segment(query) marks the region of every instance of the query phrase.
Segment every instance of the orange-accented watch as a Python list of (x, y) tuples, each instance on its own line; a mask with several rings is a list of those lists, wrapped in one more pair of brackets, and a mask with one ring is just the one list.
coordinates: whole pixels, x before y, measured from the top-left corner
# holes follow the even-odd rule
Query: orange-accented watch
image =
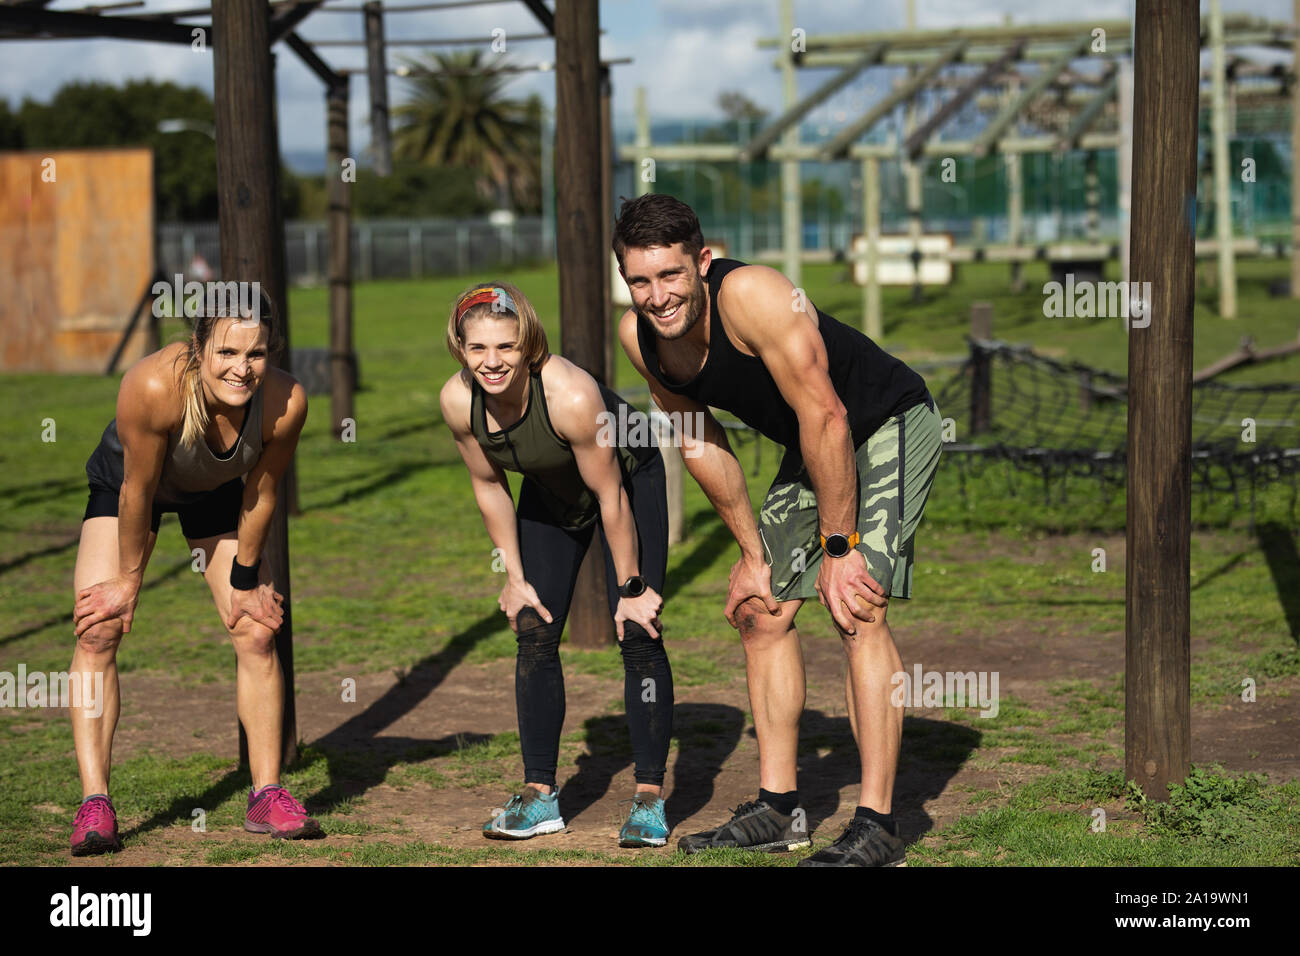
[(821, 547), (827, 556), (836, 558), (845, 556), (859, 543), (860, 539), (859, 533), (855, 531), (850, 535), (845, 535), (841, 533), (835, 533), (829, 536), (820, 536)]

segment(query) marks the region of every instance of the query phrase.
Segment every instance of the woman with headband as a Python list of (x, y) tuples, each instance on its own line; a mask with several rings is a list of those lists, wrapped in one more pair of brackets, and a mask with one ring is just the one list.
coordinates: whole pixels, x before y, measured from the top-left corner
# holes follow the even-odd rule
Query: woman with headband
[[(526, 784), (482, 830), (490, 838), (523, 839), (564, 829), (555, 774), (566, 702), (558, 647), (580, 567), (598, 524), (603, 537), (608, 600), (625, 668), (625, 702), (635, 764), (636, 787), (630, 813), (618, 836), (621, 847), (663, 846), (668, 837), (662, 790), (671, 733), (673, 685), (659, 618), (668, 549), (664, 466), (656, 444), (645, 440), (642, 447), (619, 447), (607, 423), (627, 420), (622, 400), (573, 363), (549, 352), (545, 332), (533, 307), (515, 286), (499, 281), (471, 288), (459, 297), (448, 319), (447, 346), (462, 367), (441, 390), (441, 410), (469, 473), (478, 508), (508, 575), (498, 601), (517, 637), (516, 702)], [(504, 472), (522, 473), (517, 513)]]
[(123, 637), (130, 632), (143, 577), (164, 512), (176, 512), (190, 551), (204, 555), (204, 575), (237, 656), (237, 714), (247, 736), (252, 785), (247, 804), (244, 829), (284, 839), (322, 836), (320, 827), (279, 782), (284, 683), (273, 637), (283, 622), (282, 600), (261, 560), (276, 499), (276, 487), (294, 452), (308, 411), (305, 391), (293, 377), (268, 363), (284, 341), (268, 297), (262, 292), (250, 310), (218, 310), (196, 317), (192, 337), (143, 358), (125, 373), (119, 389), (115, 416), (86, 465), (89, 489), (74, 573), (76, 647), (70, 671), (73, 679), (103, 691), (71, 707), (74, 743), (84, 793), (70, 840), (73, 857), (122, 849), (115, 810), (108, 795), (111, 746), (120, 709), (116, 654)]

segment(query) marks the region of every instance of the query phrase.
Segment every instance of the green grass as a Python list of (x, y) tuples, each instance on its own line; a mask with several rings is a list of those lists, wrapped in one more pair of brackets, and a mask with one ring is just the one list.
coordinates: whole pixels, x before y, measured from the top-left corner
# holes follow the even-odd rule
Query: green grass
[[(446, 305), (467, 283), (456, 279), (356, 284), (355, 325), (363, 388), (355, 397), (356, 442), (333, 439), (327, 396), (314, 397), (296, 462), (302, 514), (290, 523), (295, 663), (298, 675), (362, 676), (430, 665), (441, 671), (514, 657), (514, 638), (495, 604), (501, 583), (462, 465), (438, 413), (437, 391), (456, 366), (440, 344)], [(1004, 693), (997, 718), (982, 720), (971, 711), (931, 712), (907, 725), (902, 760), (954, 768), (970, 765), (1022, 782), (970, 792), (971, 815), (914, 848), (918, 863), (1074, 862), (1159, 864), (1229, 859), (1230, 850), (1188, 840), (1185, 818), (1131, 812), (1100, 835), (1089, 831), (1088, 801), (1118, 806), (1111, 775), (1122, 762), (1123, 675), (1091, 681), (1057, 680), (1035, 705)], [(956, 642), (1005, 627), (1035, 640), (1118, 640), (1124, 629), (1124, 493), (1079, 477), (1045, 492), (1037, 478), (994, 469), (964, 479), (950, 461), (939, 472), (918, 542), (917, 599), (890, 608), (895, 627), (941, 629)], [(64, 670), (71, 657), (70, 594), (77, 533), (85, 498), (83, 463), (113, 413), (118, 378), (0, 374), (0, 446), (12, 460), (0, 473), (0, 597), (8, 613), (0, 644), (0, 670)], [(485, 787), (506, 791), (520, 776), (517, 736), (504, 734), (394, 753), (309, 746), (285, 779), (346, 843), (293, 845), (244, 842), (175, 850), (195, 864), (257, 861), (414, 863), (629, 862), (625, 856), (491, 848), (463, 851), (405, 841), (368, 815), (363, 788), (384, 782), (403, 790)], [(1222, 494), (1193, 500), (1192, 693), (1196, 707), (1218, 707), (1240, 699), (1243, 678), (1255, 679), (1258, 693), (1284, 693), (1300, 672), (1300, 655), (1285, 602), (1300, 582), (1272, 561), (1249, 526), (1246, 503)], [(963, 266), (959, 284), (912, 306), (907, 289), (885, 289), (886, 346), (913, 362), (964, 353), (970, 301), (992, 301), (997, 336), (1123, 374), (1128, 344), (1119, 321), (1045, 319), (1041, 308), (1045, 266), (1027, 266), (1028, 295), (1010, 296), (1005, 266)], [(232, 652), (173, 517), (165, 520), (149, 569), (135, 625), (119, 655), (119, 671), (185, 687), (230, 680)], [(688, 536), (669, 556), (666, 617), (676, 684), (701, 698), (743, 673), (743, 651), (720, 611), (735, 544), (698, 487), (687, 479), (684, 489)], [(80, 795), (67, 720), (0, 711), (0, 863), (66, 863), (67, 823)], [(137, 845), (155, 845), (203, 808), (209, 830), (237, 827), (248, 777), (227, 758), (141, 754), (114, 764), (113, 788)], [(1213, 315), (1213, 293), (1197, 292), (1195, 362), (1199, 367), (1235, 348), (1244, 333), (1266, 346), (1295, 337), (1296, 321), (1290, 303), (1264, 295), (1266, 280), (1285, 274), (1285, 262), (1239, 262), (1241, 320), (1226, 323)], [(804, 285), (816, 305), (851, 325), (860, 322), (861, 291), (843, 282), (843, 266), (805, 266)], [(1212, 799), (1248, 806), (1272, 827), (1294, 836), (1294, 791), (1262, 785), (1213, 792)], [(609, 714), (621, 721), (621, 661), (616, 647), (585, 652), (564, 645), (565, 670), (608, 682)], [(290, 315), (295, 346), (324, 346), (328, 339), (326, 289), (293, 289)], [(533, 299), (559, 349), (555, 269), (536, 268), (509, 276)], [(739, 445), (752, 500), (760, 500), (780, 455), (775, 445)], [(1282, 484), (1258, 496), (1255, 521), (1291, 529), (1289, 487)], [(1300, 357), (1229, 375), (1234, 382), (1300, 379)], [(587, 724), (562, 742), (566, 761), (612, 734), (605, 719)], [(1242, 822), (1240, 852), (1249, 863), (1276, 860), (1278, 852)], [(794, 859), (709, 854), (689, 863), (789, 865)], [(702, 724), (679, 729), (687, 742), (701, 747), (724, 730)], [(617, 386), (644, 396), (643, 385), (619, 352)], [(642, 866), (689, 862), (670, 854), (644, 854), (630, 861)], [(826, 622), (804, 612), (809, 639), (825, 638)], [(45, 418), (56, 420), (56, 441), (40, 440)], [(804, 740), (814, 755), (843, 741)], [(1099, 546), (1107, 551), (1106, 572), (1091, 569)]]

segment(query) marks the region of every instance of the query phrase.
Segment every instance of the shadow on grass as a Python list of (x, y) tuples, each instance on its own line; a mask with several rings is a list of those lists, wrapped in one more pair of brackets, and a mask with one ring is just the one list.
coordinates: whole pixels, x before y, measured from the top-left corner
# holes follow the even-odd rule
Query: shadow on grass
[[(730, 705), (699, 703), (676, 704), (673, 713), (673, 738), (678, 742), (678, 753), (672, 769), (672, 787), (665, 802), (665, 812), (670, 828), (696, 814), (713, 799), (715, 781), (724, 764), (734, 751), (744, 729), (744, 714)], [(630, 801), (636, 786), (630, 774), (615, 784), (615, 777), (634, 765), (626, 715), (591, 717), (583, 723), (589, 753), (577, 758), (578, 772), (561, 784), (561, 803), (566, 820), (577, 817), (602, 798), (614, 786), (622, 787)], [(621, 819), (609, 823), (620, 827)], [(625, 815), (627, 807), (620, 807), (620, 812)]]
[[(933, 828), (934, 822), (923, 807), (938, 796), (980, 743), (980, 732), (955, 723), (908, 716), (904, 718), (899, 772), (895, 784), (892, 808), (907, 843), (916, 842)], [(861, 772), (857, 746), (847, 717), (830, 717), (817, 710), (808, 710), (802, 717), (798, 763), (800, 803), (806, 811), (810, 834), (837, 812), (851, 817), (855, 803), (840, 810), (841, 793), (847, 786), (853, 789), (846, 799), (856, 801)]]
[[(61, 623), (67, 623), (71, 631), (72, 619), (72, 609), (51, 617), (42, 622), (12, 633), (0, 636), (0, 645), (11, 643)], [(156, 577), (146, 582), (140, 590), (147, 591), (158, 586), (164, 582), (179, 575), (183, 571), (190, 570), (192, 565), (191, 559), (185, 558)], [(69, 653), (71, 653), (72, 645), (70, 641), (69, 646)]]
[(1258, 525), (1256, 533), (1259, 544), (1265, 556), (1286, 617), (1290, 637), (1300, 643), (1300, 557), (1293, 532), (1275, 521)]
[[(328, 785), (303, 803), (310, 813), (327, 813), (383, 782), (392, 766), (398, 763), (442, 756), (491, 738), (488, 734), (456, 734), (435, 740), (395, 737), (376, 738), (386, 728), (421, 704), (478, 643), (501, 627), (499, 612), (483, 618), (451, 640), (442, 650), (419, 661), (406, 676), (362, 712), (307, 746), (298, 762), (288, 769), (303, 769), (322, 759), (327, 762)], [(198, 796), (179, 798), (131, 831), (134, 835), (174, 824), (177, 818), (188, 818), (193, 807), (213, 808), (252, 784), (247, 766), (231, 771)]]

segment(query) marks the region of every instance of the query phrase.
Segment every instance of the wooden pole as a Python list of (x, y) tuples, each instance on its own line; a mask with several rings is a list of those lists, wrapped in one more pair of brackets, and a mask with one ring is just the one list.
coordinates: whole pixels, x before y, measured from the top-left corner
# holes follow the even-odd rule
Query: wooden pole
[[(919, 303), (922, 298), (922, 288), (920, 280), (920, 241), (922, 233), (922, 186), (920, 165), (909, 155), (903, 162), (909, 237), (912, 243), (910, 257), (914, 272), (914, 280), (912, 286), (912, 303)], [(908, 98), (904, 112), (904, 137), (910, 136), (916, 128), (916, 98)], [(915, 0), (906, 0), (905, 15), (907, 30), (914, 31), (916, 27)], [(913, 67), (908, 74), (914, 79), (917, 70)]]
[[(602, 261), (607, 264), (612, 253), (613, 207), (612, 199), (613, 179), (612, 81), (610, 67), (601, 65), (599, 69), (600, 115), (600, 139), (601, 205), (600, 209)], [(612, 325), (616, 321), (612, 297), (611, 268), (601, 268), (603, 315), (606, 324), (604, 348), (604, 382), (611, 388), (616, 388), (615, 337)]]
[(1130, 278), (1130, 228), (1132, 197), (1132, 151), (1134, 78), (1132, 60), (1126, 58), (1120, 62), (1118, 69), (1118, 120), (1120, 140), (1117, 157), (1118, 173), (1118, 212), (1121, 241), (1121, 253), (1122, 279), (1127, 283)]
[[(977, 345), (972, 345), (973, 360), (971, 392), (971, 435), (985, 434), (991, 427), (991, 361), (988, 353)], [(971, 304), (971, 338), (978, 341), (992, 340), (993, 331), (993, 309), (991, 303), (979, 302)]]
[(635, 190), (637, 197), (654, 191), (654, 183), (643, 161), (648, 158), (654, 160), (649, 154), (651, 147), (651, 129), (645, 87), (641, 86), (636, 88), (635, 102), (636, 124), (635, 145), (640, 154), (637, 159), (638, 167), (635, 171)]
[[(1021, 154), (1017, 152), (1007, 152), (1005, 156), (1007, 179), (1008, 205), (1008, 243), (1014, 247), (1020, 244), (1023, 228), (1023, 205), (1022, 160)], [(1024, 283), (1022, 272), (1022, 263), (1018, 260), (1013, 260), (1010, 267), (1011, 273), (1011, 291), (1018, 294), (1023, 291)], [(1007, 95), (1008, 100), (1015, 97), (1018, 85), (1013, 81), (1008, 88)]]
[[(790, 159), (782, 159), (780, 169), (782, 206), (783, 271), (795, 287), (801, 286), (802, 240), (802, 204), (799, 161)], [(784, 46), (780, 61), (783, 85), (783, 106), (788, 111), (796, 104), (797, 96), (793, 43), (793, 0), (780, 0), (780, 20)], [(799, 129), (796, 123), (782, 135), (782, 144), (790, 149), (799, 145)]]
[(1299, 78), (1291, 83), (1291, 212), (1292, 216), (1290, 294), (1292, 298), (1300, 298), (1300, 0), (1293, 0), (1293, 27), (1296, 31), (1294, 38), (1292, 72)]
[[(607, 323), (604, 309), (602, 273), (608, 273), (608, 246), (603, 246), (601, 144), (598, 121), (593, 136), (592, 119), (600, 117), (599, 62), (599, 12), (597, 0), (567, 0), (555, 8), (555, 29), (557, 117), (556, 161), (557, 197), (557, 247), (562, 354), (602, 382), (605, 377)], [(606, 598), (604, 559), (599, 537), (595, 535), (579, 575), (569, 617), (569, 634), (576, 647), (600, 647), (616, 642)]]
[(880, 183), (879, 160), (873, 157), (861, 159), (861, 173), (863, 181), (864, 206), (863, 210), (867, 249), (867, 276), (863, 291), (865, 331), (867, 336), (878, 343), (883, 340), (883, 327), (881, 311), (881, 290), (878, 274), (878, 245), (880, 234)]
[(1212, 94), (1211, 111), (1211, 126), (1213, 145), (1213, 172), (1219, 289), (1220, 317), (1227, 319), (1236, 318), (1236, 286), (1234, 252), (1232, 244), (1232, 217), (1225, 95), (1225, 56), (1223, 20), (1220, 0), (1210, 0), (1210, 37), (1212, 50), (1211, 71)]
[[(214, 105), (217, 147), (218, 205), (222, 280), (259, 282), (270, 298), (285, 331), (287, 360), (287, 303), (283, 267), (283, 221), (278, 188), (279, 148), (273, 116), (273, 86), (269, 40), (269, 7), (266, 0), (227, 0), (214, 6)], [(282, 479), (263, 554), (276, 588), (284, 596), (283, 624), (275, 642), (284, 679), (281, 761), (286, 766), (297, 758), (296, 722), (293, 689), (292, 614), (287, 527), (287, 482)], [(240, 762), (247, 762), (247, 747), (241, 725)], [(274, 248), (279, 236), (281, 249)]]
[(380, 176), (388, 176), (392, 170), (391, 140), (387, 88), (386, 54), (382, 3), (377, 0), (370, 0), (363, 5), (365, 41), (366, 45), (372, 140), (371, 145), (375, 173)]
[(334, 436), (339, 437), (343, 432), (345, 419), (354, 419), (354, 397), (356, 374), (352, 324), (353, 320), (350, 235), (351, 217), (351, 183), (343, 179), (343, 165), (349, 150), (348, 111), (350, 87), (348, 75), (344, 74), (327, 91), (327, 188), (329, 208), (329, 273), (331, 420)]
[(1194, 270), (1194, 200), (1196, 185), (1200, 27), (1198, 6), (1173, 0), (1138, 0), (1136, 11), (1131, 282), (1150, 283), (1149, 311), (1140, 319), (1130, 318), (1126, 578), (1126, 779), (1136, 780), (1150, 799), (1166, 800), (1168, 785), (1184, 781), (1190, 762), (1190, 457)]

